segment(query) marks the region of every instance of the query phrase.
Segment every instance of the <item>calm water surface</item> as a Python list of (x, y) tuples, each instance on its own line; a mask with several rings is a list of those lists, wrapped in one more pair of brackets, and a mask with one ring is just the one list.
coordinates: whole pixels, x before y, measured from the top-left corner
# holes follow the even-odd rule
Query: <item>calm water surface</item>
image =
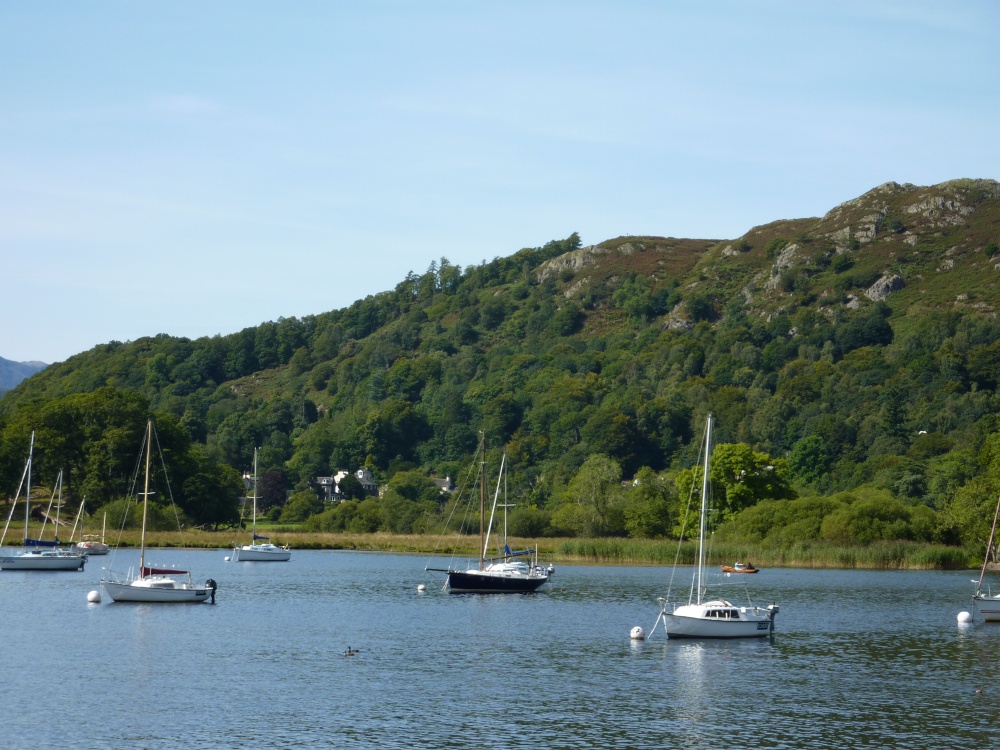
[[(440, 589), (443, 575), (423, 572), (427, 558), (361, 553), (296, 551), (290, 563), (226, 563), (227, 550), (153, 553), (152, 562), (190, 565), (199, 581), (210, 576), (220, 583), (216, 605), (87, 604), (109, 558), (93, 558), (83, 573), (0, 572), (3, 673), (0, 734), (4, 749), (58, 748), (745, 748), (929, 748), (991, 746), (1000, 726), (1000, 626), (958, 626), (956, 614), (971, 607), (972, 573), (764, 570), (751, 581), (756, 602), (781, 604), (775, 638), (729, 642), (668, 641), (659, 628), (650, 640), (633, 644), (628, 635), (634, 625), (652, 628), (670, 571), (660, 568), (561, 566), (544, 593), (525, 596), (448, 595)], [(115, 568), (127, 567), (132, 552), (119, 555)], [(354, 657), (341, 656), (349, 646), (361, 651)]]

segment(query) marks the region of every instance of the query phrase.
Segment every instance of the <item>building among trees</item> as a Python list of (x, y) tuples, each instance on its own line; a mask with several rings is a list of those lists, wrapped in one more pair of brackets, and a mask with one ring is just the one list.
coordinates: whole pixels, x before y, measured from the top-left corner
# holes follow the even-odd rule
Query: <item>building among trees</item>
[(340, 470), (335, 476), (316, 477), (313, 482), (320, 488), (325, 502), (341, 502), (347, 499), (361, 499), (367, 496), (379, 496), (379, 485), (374, 481), (369, 468), (361, 468), (351, 472)]

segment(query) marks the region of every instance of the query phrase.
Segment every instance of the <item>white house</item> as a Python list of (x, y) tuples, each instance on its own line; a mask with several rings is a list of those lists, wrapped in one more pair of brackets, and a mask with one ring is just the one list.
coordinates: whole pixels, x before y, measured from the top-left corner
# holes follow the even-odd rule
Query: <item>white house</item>
[(377, 496), (379, 492), (379, 486), (374, 482), (370, 470), (365, 467), (351, 472), (342, 470), (332, 477), (316, 477), (314, 481), (324, 492), (324, 498), (326, 502), (343, 501), (344, 498), (340, 488), (340, 482), (347, 476), (352, 473), (361, 484), (366, 494), (370, 496)]

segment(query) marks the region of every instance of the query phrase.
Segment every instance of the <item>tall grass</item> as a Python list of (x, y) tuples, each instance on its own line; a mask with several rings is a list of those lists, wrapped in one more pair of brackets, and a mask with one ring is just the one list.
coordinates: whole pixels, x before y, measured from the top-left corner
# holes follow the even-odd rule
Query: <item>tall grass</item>
[[(848, 568), (871, 569), (966, 569), (979, 566), (977, 554), (963, 548), (901, 541), (888, 541), (865, 546), (839, 546), (830, 544), (805, 542), (785, 548), (764, 548), (746, 544), (715, 544), (707, 554), (707, 564), (714, 566), (740, 561), (760, 567)], [(678, 542), (669, 540), (597, 539), (571, 539), (562, 541), (556, 549), (556, 558), (567, 561), (624, 564), (673, 564), (675, 558), (679, 564), (692, 565), (696, 563), (697, 545), (692, 542), (683, 543), (678, 554)]]
[[(841, 546), (816, 542), (804, 542), (781, 548), (764, 548), (749, 544), (719, 543), (713, 545), (707, 555), (708, 565), (731, 564), (736, 561), (749, 562), (760, 568), (775, 567), (893, 569), (976, 569), (981, 563), (981, 552), (941, 545), (896, 541), (862, 546)], [(550, 562), (637, 565), (692, 565), (696, 563), (697, 543), (687, 541), (680, 546), (673, 540), (611, 538), (595, 539), (543, 539), (538, 540), (510, 539), (510, 547), (525, 548), (537, 545), (541, 556)], [(305, 532), (290, 524), (273, 524), (265, 531), (273, 543), (303, 550), (359, 550), (476, 558), (478, 553), (479, 536), (454, 534), (449, 536)], [(191, 529), (180, 531), (153, 531), (147, 533), (147, 546), (165, 548), (197, 548), (224, 549), (248, 542), (248, 531), (236, 529), (213, 531)], [(109, 533), (107, 542), (124, 547), (139, 547), (139, 530), (124, 530), (119, 541)], [(22, 528), (9, 530), (6, 547), (20, 547)], [(31, 535), (36, 536), (40, 526), (33, 522)], [(68, 532), (61, 531), (59, 535), (68, 537)]]

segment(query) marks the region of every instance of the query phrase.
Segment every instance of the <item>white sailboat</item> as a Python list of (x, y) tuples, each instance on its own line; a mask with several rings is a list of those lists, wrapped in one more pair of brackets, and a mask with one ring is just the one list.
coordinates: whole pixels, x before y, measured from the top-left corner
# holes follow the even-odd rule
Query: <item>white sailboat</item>
[(711, 443), (712, 415), (707, 418), (700, 516), (698, 559), (687, 604), (671, 605), (667, 599), (660, 599), (661, 608), (657, 623), (663, 622), (668, 638), (740, 638), (770, 636), (774, 629), (774, 619), (779, 610), (777, 605), (762, 607), (751, 604), (740, 606), (721, 598), (708, 599), (705, 575), (706, 549), (706, 522), (708, 510), (709, 466)]
[(291, 552), (288, 546), (279, 547), (271, 543), (268, 537), (257, 534), (256, 522), (257, 518), (256, 494), (257, 484), (257, 450), (255, 447), (252, 492), (252, 537), (251, 544), (235, 547), (233, 555), (233, 561), (250, 561), (254, 562), (269, 561), (281, 562), (290, 560)]
[[(106, 511), (103, 516), (102, 531), (100, 535), (92, 534), (82, 534), (80, 541), (74, 543), (72, 549), (90, 556), (99, 556), (109, 554), (110, 548), (105, 542), (106, 524)], [(86, 497), (84, 497), (79, 510), (78, 517), (78, 522), (82, 523), (85, 513), (85, 507)], [(73, 536), (75, 536), (76, 530), (76, 524), (74, 524)]]
[(1000, 593), (994, 594), (987, 585), (985, 593), (983, 589), (984, 579), (989, 565), (991, 556), (993, 556), (995, 536), (998, 520), (1000, 516), (1000, 497), (998, 502), (987, 546), (983, 564), (975, 593), (973, 597), (974, 605), (983, 617), (984, 622), (1000, 622)]
[[(485, 448), (485, 436), (482, 437), (481, 448), (480, 495), (480, 555), (477, 567), (464, 570), (451, 568), (426, 568), (426, 570), (447, 573), (446, 585), (451, 593), (529, 593), (535, 591), (547, 582), (553, 569), (537, 565), (537, 550), (511, 551), (507, 541), (506, 516), (506, 499), (504, 504), (505, 518), (502, 542), (503, 550), (501, 557), (490, 559), (486, 556), (504, 473), (506, 456), (502, 460), (489, 523), (485, 524), (486, 471)], [(531, 562), (518, 558), (535, 554), (535, 560)]]
[(191, 603), (215, 601), (216, 583), (210, 578), (203, 585), (194, 584), (189, 571), (161, 568), (148, 567), (145, 561), (150, 473), (150, 458), (153, 435), (152, 419), (147, 424), (145, 465), (145, 482), (143, 496), (143, 513), (140, 546), (140, 562), (138, 571), (130, 571), (128, 576), (121, 578), (109, 572), (109, 577), (101, 580), (101, 584), (114, 602), (167, 603)]
[[(21, 488), (26, 486), (25, 497), (25, 520), (22, 552), (0, 555), (0, 570), (47, 571), (83, 570), (87, 559), (86, 555), (58, 547), (59, 541), (48, 542), (29, 538), (31, 475), (33, 457), (34, 433), (32, 431), (29, 448), (29, 453), (24, 472), (0, 541), (0, 548), (2, 548)], [(61, 506), (62, 472), (60, 471), (57, 482), (59, 496), (57, 510)], [(53, 488), (53, 501), (57, 491)]]

